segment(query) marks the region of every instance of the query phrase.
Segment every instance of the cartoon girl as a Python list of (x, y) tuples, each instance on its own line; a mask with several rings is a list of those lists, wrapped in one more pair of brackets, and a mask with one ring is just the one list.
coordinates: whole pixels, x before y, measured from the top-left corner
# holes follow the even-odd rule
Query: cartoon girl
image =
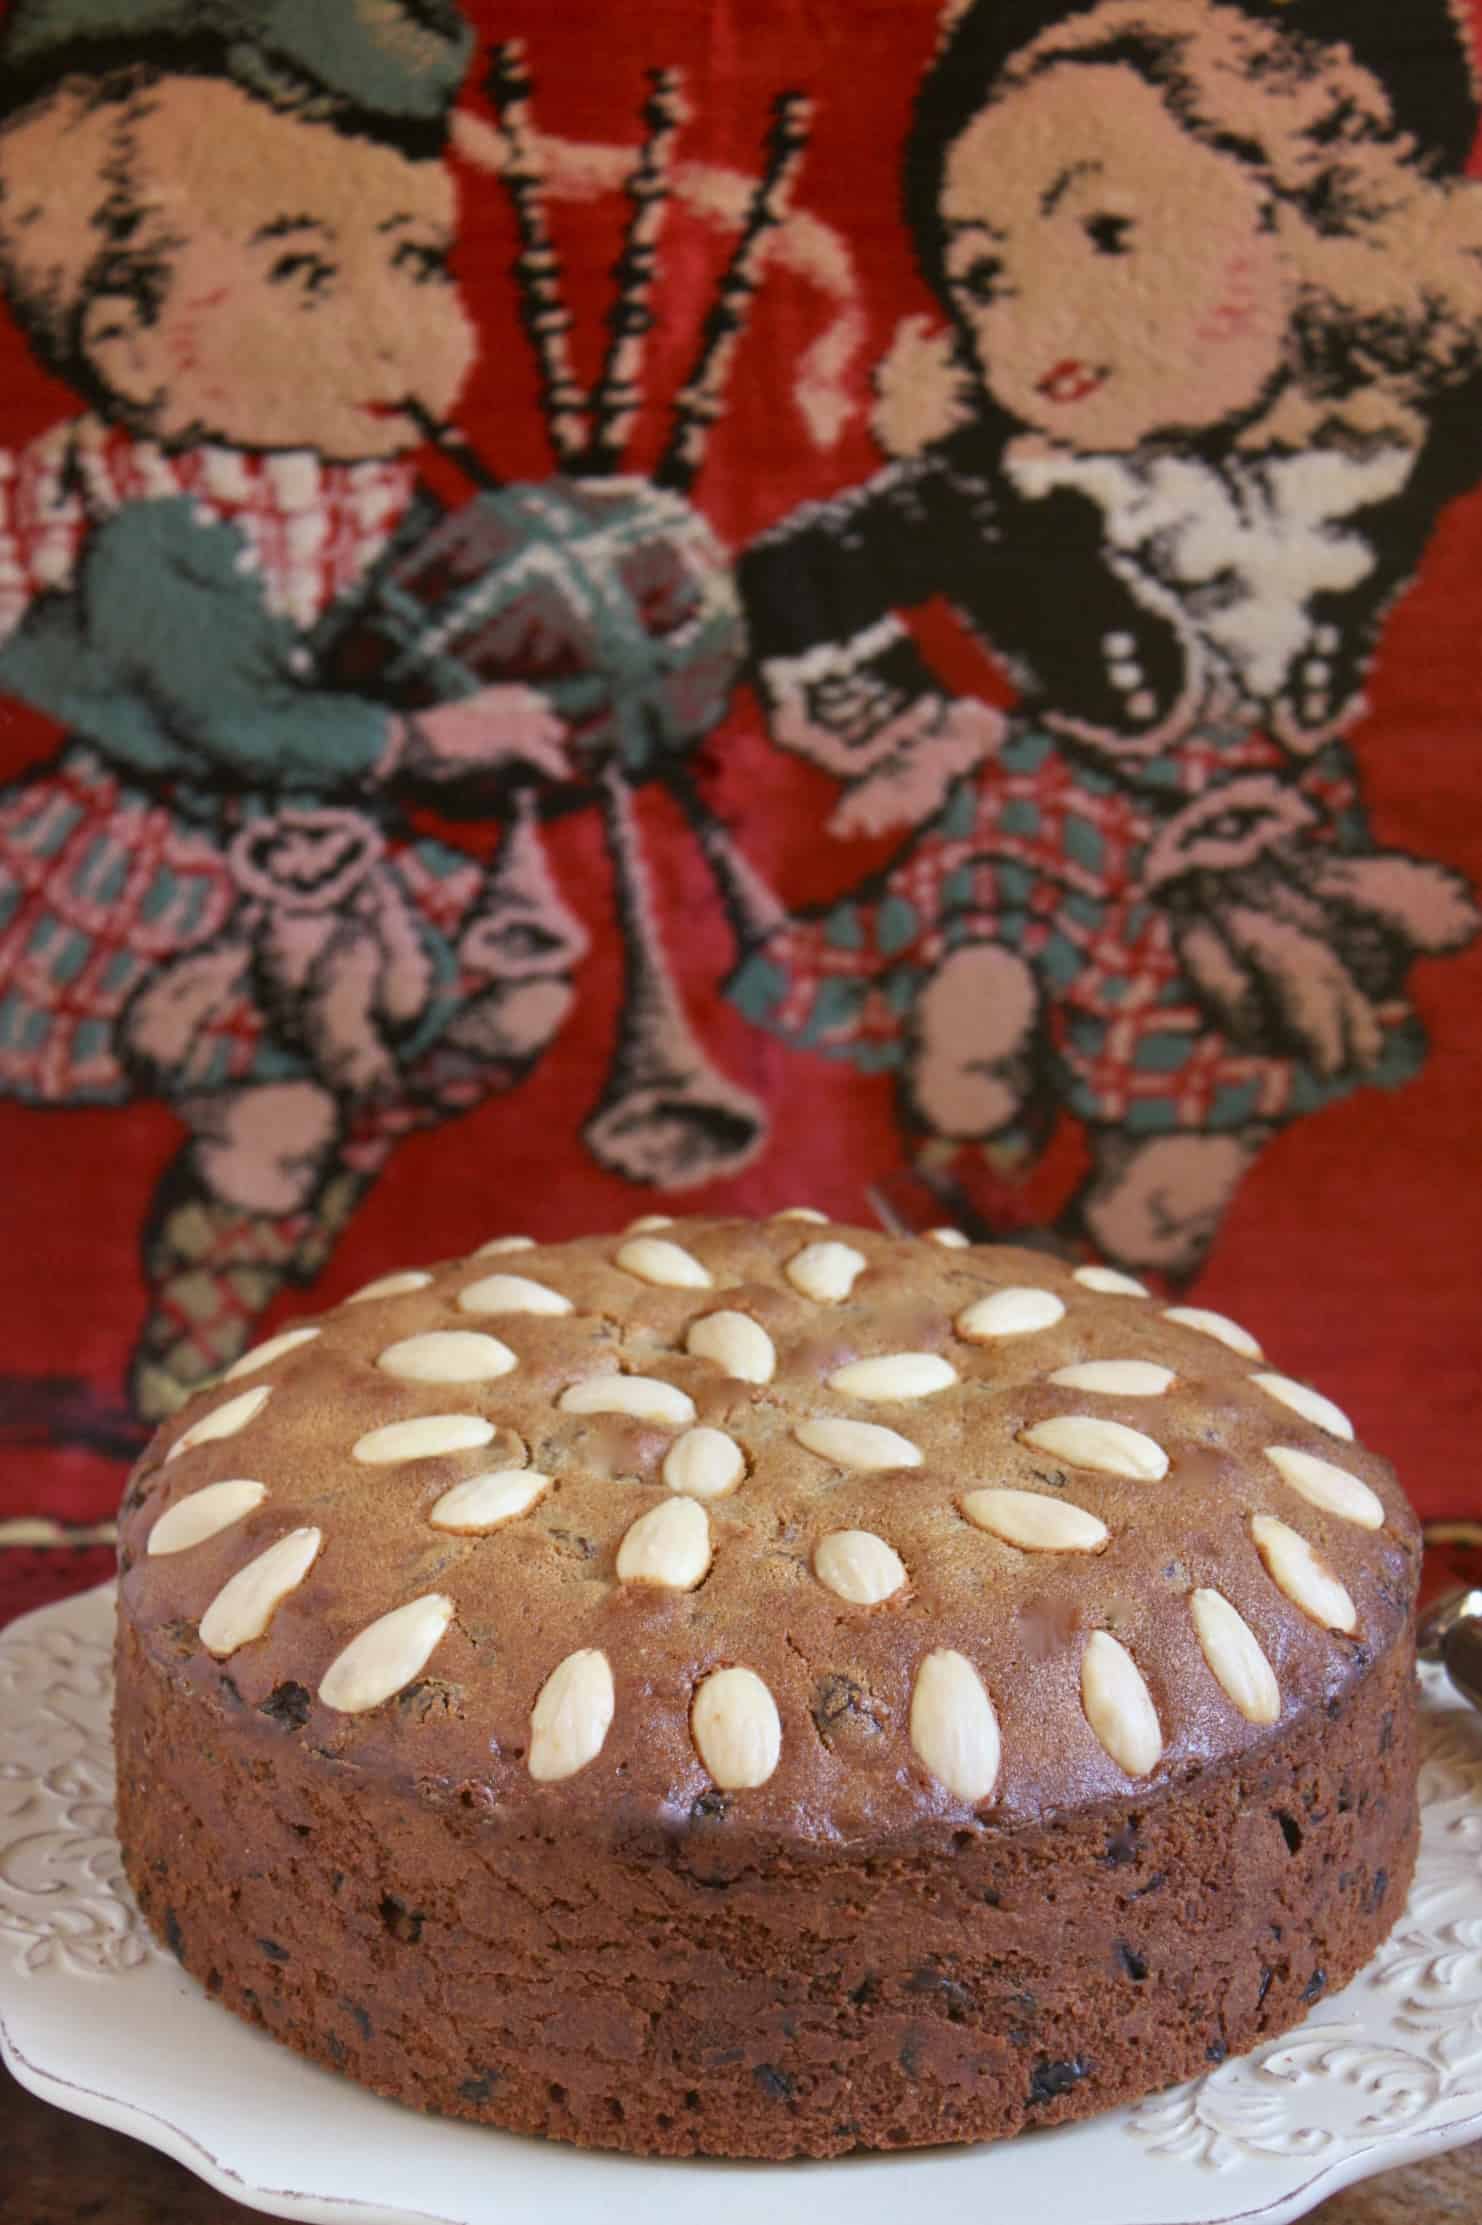
[[(1061, 1228), (1127, 1264), (1188, 1278), (1201, 1264), (1241, 1175), (1281, 1126), (1368, 1083), (1394, 1088), (1418, 1070), (1424, 1037), (1401, 992), (1413, 957), (1459, 949), (1478, 917), (1456, 874), (1374, 846), (1345, 742), (1386, 609), (1414, 571), (1439, 508), (1482, 473), (1482, 190), (1458, 175), (1476, 121), (1448, 10), (1433, 0), (1434, 38), (1456, 56), (1454, 83), (1433, 68), (1435, 43), (1407, 23), (1404, 51), (1368, 67), (1385, 13), (1312, 1), (1115, 0), (1048, 18), (1042, 0), (974, 0), (952, 24), (921, 88), (905, 160), (905, 206), (922, 268), (949, 321), (940, 333), (910, 320), (881, 376), (878, 431), (893, 460), (865, 487), (797, 514), (746, 552), (740, 577), (773, 738), (844, 781), (833, 832), (916, 830), (887, 871), (819, 913), (795, 918), (746, 961), (731, 992), (753, 1017), (795, 1041), (898, 1077), (904, 1121), (918, 1134), (1035, 1152), (1063, 1107), (1085, 1123), (1092, 1167)], [(1013, 715), (945, 693), (897, 614), (945, 595), (1018, 683)]]
[(87, 408), (0, 463), (0, 684), (67, 725), (62, 753), (0, 794), (0, 1090), (30, 1105), (110, 1104), (147, 1093), (167, 1100), (188, 1130), (144, 1233), (151, 1311), (134, 1367), (135, 1406), (155, 1417), (234, 1356), (285, 1281), (309, 1281), (401, 1134), (457, 1113), (526, 1072), (565, 1014), (581, 938), (517, 813), (492, 867), (409, 830), (398, 798), (508, 796), (511, 777), (569, 778), (561, 725), (538, 694), (510, 684), (409, 716), (317, 677), (310, 631), (363, 578), (409, 507), (423, 426), (447, 417), (473, 359), (473, 330), (450, 273), (456, 197), (441, 145), (472, 34), (451, 6), (425, 22), (352, 0), (293, 14), (241, 0), (214, 12), (212, 36), (174, 0), (27, 0), (7, 18), (0, 148), (0, 270), (13, 311), (45, 365), (73, 386)]

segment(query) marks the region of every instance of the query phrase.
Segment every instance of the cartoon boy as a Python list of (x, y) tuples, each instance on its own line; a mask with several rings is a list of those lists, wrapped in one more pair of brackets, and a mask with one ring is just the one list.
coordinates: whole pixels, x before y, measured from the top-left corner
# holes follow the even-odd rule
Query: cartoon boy
[[(883, 378), (879, 429), (895, 460), (862, 489), (800, 513), (749, 550), (740, 572), (773, 737), (845, 781), (834, 831), (917, 830), (883, 876), (767, 941), (733, 984), (745, 1010), (795, 1040), (899, 1077), (904, 1117), (916, 1135), (1034, 1154), (1064, 1108), (1085, 1123), (1092, 1171), (1063, 1218), (1065, 1237), (1179, 1279), (1198, 1270), (1241, 1175), (1282, 1125), (1367, 1083), (1396, 1087), (1420, 1066), (1424, 1037), (1401, 991), (1413, 957), (1460, 948), (1478, 917), (1457, 876), (1373, 846), (1344, 741), (1385, 610), (1414, 570), (1439, 507), (1482, 471), (1482, 190), (1459, 175), (1476, 121), (1461, 54), (1451, 84), (1431, 66), (1456, 33), (1442, 0), (1386, 43), (1387, 12), (1309, 0), (1107, 0), (1082, 8), (977, 0), (959, 12), (921, 88), (905, 164), (905, 202), (922, 268), (948, 320), (940, 333), (909, 323)], [(897, 613), (946, 595), (1019, 683), (1013, 716), (947, 696)]]
[(278, 1289), (310, 1278), (400, 1134), (462, 1110), (525, 1072), (564, 1016), (581, 936), (546, 875), (532, 827), (518, 811), (492, 868), (406, 830), (397, 803), (406, 790), (476, 802), (492, 779), (566, 772), (561, 726), (536, 694), (504, 685), (409, 717), (317, 681), (306, 632), (361, 579), (408, 508), (421, 432), (452, 410), (475, 346), (449, 267), (457, 212), (442, 139), (472, 35), (445, 0), (16, 0), (0, 43), (0, 273), (13, 313), (45, 366), (73, 386), (86, 410), (0, 463), (0, 684), (67, 726), (62, 753), (0, 794), (0, 1089), (31, 1105), (107, 1104), (158, 1093), (189, 1131), (157, 1198), (144, 1244), (152, 1310), (133, 1368), (136, 1405), (154, 1417), (234, 1356)]

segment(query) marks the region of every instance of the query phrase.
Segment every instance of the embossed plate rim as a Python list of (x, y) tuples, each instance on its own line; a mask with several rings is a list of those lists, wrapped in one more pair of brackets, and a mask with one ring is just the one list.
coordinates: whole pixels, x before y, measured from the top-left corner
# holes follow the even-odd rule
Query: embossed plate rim
[[(1449, 1700), (1439, 1672), (1424, 1671), (1428, 1732), (1422, 1860), (1405, 1918), (1366, 1972), (1296, 2031), (1187, 2085), (1086, 2122), (983, 2148), (939, 2149), (799, 2165), (653, 2161), (585, 2151), (417, 2115), (302, 2061), (223, 2011), (141, 1932), (106, 1828), (111, 1760), (107, 1660), (114, 1587), (106, 1585), (22, 1618), (0, 1633), (0, 2050), (18, 2081), (48, 2101), (161, 2148), (221, 2193), (269, 2214), (330, 2225), (589, 2225), (594, 2202), (613, 2225), (686, 2225), (702, 2198), (710, 2225), (748, 2225), (764, 2202), (781, 2225), (886, 2225), (907, 2201), (990, 2203), (1000, 2217), (1034, 2213), (1040, 2225), (1285, 2225), (1351, 2182), (1482, 2134), (1482, 1717)], [(1342, 2111), (1367, 2110), (1345, 2131)]]

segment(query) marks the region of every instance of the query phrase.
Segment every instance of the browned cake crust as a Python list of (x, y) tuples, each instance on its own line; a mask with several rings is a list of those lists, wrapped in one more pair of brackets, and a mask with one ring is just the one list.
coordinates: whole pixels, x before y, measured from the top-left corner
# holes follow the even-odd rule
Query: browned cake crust
[[(1149, 2092), (1287, 2027), (1359, 1968), (1399, 1914), (1415, 1854), (1414, 1521), (1385, 1464), (1350, 1442), (1342, 1415), (1275, 1377), (1228, 1326), (1185, 1325), (1143, 1294), (1100, 1291), (1038, 1254), (907, 1241), (778, 1219), (677, 1224), (631, 1253), (620, 1236), (448, 1264), (401, 1292), (353, 1301), (182, 1412), (149, 1450), (124, 1502), (117, 1714), (120, 1824), (129, 1876), (153, 1926), (209, 1990), (289, 2044), (413, 2105), (637, 2152), (782, 2156), (999, 2136)], [(476, 1418), (486, 1443), (368, 1463), (384, 1425), (449, 1414)], [(274, 1547), (293, 1563), (271, 1608), (231, 1581)], [(766, 1330), (766, 1358), (694, 1327), (724, 1311)], [(535, 1314), (508, 1284), (459, 1303), (493, 1273), (537, 1283), (571, 1310)], [(884, 1441), (799, 1440), (841, 1418), (897, 1433)], [(639, 1384), (640, 1415), (599, 1411), (611, 1374)], [(450, 1332), (495, 1338), (504, 1360), (468, 1344), (407, 1345)], [(840, 1371), (907, 1354), (882, 1382)]]

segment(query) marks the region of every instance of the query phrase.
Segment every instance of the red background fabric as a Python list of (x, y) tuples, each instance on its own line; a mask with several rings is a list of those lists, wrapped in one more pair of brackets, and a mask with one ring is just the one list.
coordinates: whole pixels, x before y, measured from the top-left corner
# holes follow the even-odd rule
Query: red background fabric
[[(848, 428), (829, 448), (809, 439), (783, 374), (836, 308), (796, 274), (774, 274), (758, 298), (696, 499), (733, 548), (798, 504), (864, 479), (880, 462), (868, 424), (868, 377), (903, 313), (933, 309), (898, 213), (898, 159), (915, 86), (933, 45), (936, 9), (920, 0), (748, 0), (745, 7), (644, 0), (568, 13), (475, 2), (469, 11), (483, 38), (527, 30), (542, 128), (575, 140), (632, 144), (648, 66), (681, 64), (693, 109), (686, 150), (752, 173), (772, 96), (796, 84), (817, 103), (799, 201), (850, 247), (864, 332), (848, 371)], [(1482, 1515), (1475, 1456), (1482, 1321), (1482, 942), (1415, 970), (1410, 991), (1432, 1041), (1423, 1073), (1396, 1095), (1365, 1089), (1282, 1133), (1243, 1182), (1196, 1297), (1250, 1325), (1285, 1371), (1314, 1380), (1352, 1412), (1361, 1435), (1394, 1460), (1422, 1512)], [(145, 1298), (139, 1259), (140, 1219), (181, 1132), (164, 1106), (145, 1103), (101, 1110), (0, 1107), (5, 1232), (0, 1248), (0, 1319), (10, 1412), (0, 1418), (0, 1518), (37, 1513), (88, 1523), (112, 1511), (124, 1471), (118, 1454), (55, 1441), (55, 1411), (81, 1388), (123, 1422), (121, 1373)], [(561, 817), (548, 832), (554, 871), (593, 939), (571, 1020), (528, 1080), (449, 1127), (406, 1139), (311, 1294), (285, 1294), (263, 1326), (333, 1302), (387, 1267), (453, 1253), (510, 1227), (552, 1238), (626, 1220), (662, 1202), (595, 1167), (579, 1135), (610, 1058), (621, 992), (610, 884), (593, 811)], [(752, 1210), (807, 1200), (842, 1220), (869, 1220), (868, 1186), (903, 1163), (890, 1084), (767, 1039), (717, 995), (734, 953), (699, 854), (667, 796), (649, 787), (638, 798), (658, 906), (700, 1036), (722, 1069), (767, 1101), (773, 1130), (764, 1152), (734, 1181), (684, 1196), (680, 1208)], [(1364, 720), (1350, 736), (1379, 840), (1482, 881), (1482, 490), (1453, 501), (1437, 524), (1418, 579), (1389, 618)], [(754, 695), (744, 687), (701, 758), (706, 794), (744, 851), (791, 904), (850, 889), (892, 846), (822, 836), (834, 785), (771, 744)], [(461, 269), (481, 348), (459, 421), (505, 476), (541, 478), (551, 466), (509, 283), (513, 225), (497, 183), (463, 165)], [(638, 462), (650, 460), (726, 242), (686, 218), (664, 248), (664, 321), (651, 358)], [(608, 194), (551, 212), (566, 260), (578, 369), (594, 375), (624, 206)], [(0, 447), (15, 449), (77, 406), (12, 332), (0, 332)], [(943, 607), (918, 622), (937, 664), (961, 689), (1005, 701), (1009, 683)], [(1048, 1214), (1072, 1182), (1082, 1144), (1068, 1123), (1027, 1185), (1003, 1188), (1004, 1225)], [(10, 699), (0, 707), (0, 777), (11, 780), (52, 751), (59, 731)], [(453, 838), (477, 851), (490, 830), (464, 824)], [(488, 114), (475, 82), (464, 106)]]

